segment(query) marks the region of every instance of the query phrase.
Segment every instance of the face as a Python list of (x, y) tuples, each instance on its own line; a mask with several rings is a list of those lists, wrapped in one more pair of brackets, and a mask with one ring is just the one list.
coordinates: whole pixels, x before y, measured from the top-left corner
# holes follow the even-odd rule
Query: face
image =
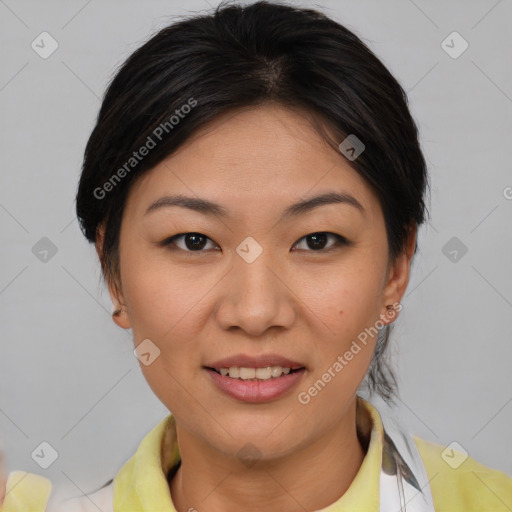
[[(135, 344), (145, 354), (139, 366), (153, 391), (176, 418), (178, 426), (222, 453), (233, 454), (250, 442), (257, 447), (260, 457), (275, 457), (289, 453), (319, 438), (342, 421), (370, 364), (375, 347), (377, 328), (394, 320), (397, 314), (386, 316), (386, 305), (399, 302), (407, 284), (411, 250), (390, 264), (383, 213), (376, 195), (345, 158), (327, 145), (302, 114), (269, 104), (219, 117), (167, 159), (141, 177), (131, 188), (126, 204), (120, 234), (120, 295), (110, 289), (113, 301), (126, 307), (118, 322), (123, 328), (132, 328)], [(262, 380), (236, 379), (236, 368), (225, 376), (209, 368), (242, 367), (245, 378), (252, 375), (250, 368), (277, 367), (258, 372)], [(218, 204), (217, 209), (192, 204), (179, 206), (161, 198), (179, 195)], [(338, 201), (308, 201), (323, 194), (338, 194)], [(301, 208), (289, 209), (298, 202), (306, 202)], [(288, 375), (278, 367), (293, 368)], [(220, 360), (240, 356), (248, 359)]]

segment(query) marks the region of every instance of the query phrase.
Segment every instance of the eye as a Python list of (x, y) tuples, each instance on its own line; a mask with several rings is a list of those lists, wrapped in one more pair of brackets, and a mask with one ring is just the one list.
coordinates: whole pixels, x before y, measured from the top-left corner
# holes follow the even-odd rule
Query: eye
[[(307, 245), (311, 247), (313, 251), (317, 252), (322, 251), (326, 252), (336, 248), (337, 246), (344, 245), (350, 245), (350, 243), (347, 239), (340, 235), (334, 233), (324, 232), (318, 232), (307, 235), (299, 240), (294, 246), (295, 247), (300, 244), (301, 241), (305, 240), (307, 243)], [(335, 241), (331, 246), (325, 248), (326, 241), (330, 235)]]
[[(159, 245), (164, 246), (168, 246), (175, 245), (181, 250), (188, 252), (204, 252), (203, 250), (207, 244), (207, 241), (214, 242), (206, 236), (200, 233), (192, 232), (190, 233), (184, 233), (175, 235), (162, 241)], [(178, 241), (182, 241), (185, 243), (181, 245), (175, 242)], [(214, 247), (218, 247), (215, 243)]]
[[(185, 252), (204, 252), (209, 240), (213, 245), (213, 247), (216, 251), (218, 247), (210, 238), (203, 234), (195, 232), (177, 234), (168, 238), (158, 244), (173, 249), (172, 245)], [(340, 235), (334, 233), (324, 232), (318, 232), (307, 235), (294, 244), (293, 248), (295, 248), (304, 240), (313, 252), (327, 252), (334, 249), (338, 246), (347, 246), (352, 244), (347, 239)], [(326, 248), (326, 241), (330, 236), (335, 242)]]

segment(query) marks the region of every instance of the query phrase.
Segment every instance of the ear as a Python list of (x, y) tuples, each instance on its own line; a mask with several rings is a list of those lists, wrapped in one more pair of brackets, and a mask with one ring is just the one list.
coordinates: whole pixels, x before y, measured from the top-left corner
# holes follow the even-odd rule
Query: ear
[[(381, 318), (385, 324), (390, 324), (396, 319), (401, 308), (400, 303), (409, 282), (410, 268), (416, 247), (417, 227), (414, 223), (410, 227), (408, 238), (403, 252), (399, 254), (395, 261), (391, 263), (389, 268), (383, 296), (383, 309)], [(393, 305), (393, 309), (386, 309), (386, 305)]]
[[(131, 327), (129, 316), (124, 298), (120, 281), (120, 276), (113, 276), (108, 272), (104, 272), (104, 277), (107, 283), (109, 293), (115, 310), (121, 310), (120, 314), (112, 316), (113, 321), (119, 326), (124, 329), (130, 329)], [(98, 258), (102, 261), (103, 248), (105, 229), (105, 225), (101, 224), (97, 229), (95, 245)]]

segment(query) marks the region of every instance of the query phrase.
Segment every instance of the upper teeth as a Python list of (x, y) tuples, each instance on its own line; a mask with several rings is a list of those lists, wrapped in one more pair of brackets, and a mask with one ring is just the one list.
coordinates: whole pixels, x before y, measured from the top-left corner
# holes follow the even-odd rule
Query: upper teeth
[(243, 380), (254, 379), (268, 380), (268, 379), (280, 377), (283, 373), (287, 375), (290, 371), (290, 368), (284, 368), (280, 366), (268, 366), (270, 367), (256, 368), (240, 367), (220, 368), (219, 370), (222, 376), (228, 376), (232, 378), (239, 378)]

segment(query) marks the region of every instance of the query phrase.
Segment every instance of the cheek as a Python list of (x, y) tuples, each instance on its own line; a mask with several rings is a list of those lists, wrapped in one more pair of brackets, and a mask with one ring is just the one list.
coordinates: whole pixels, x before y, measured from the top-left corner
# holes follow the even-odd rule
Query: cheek
[[(145, 365), (141, 358), (140, 367), (146, 380), (154, 392), (167, 407), (175, 406), (183, 394), (183, 389), (179, 384), (194, 378), (193, 371), (199, 371), (201, 360), (201, 333), (204, 329), (207, 318), (207, 301), (201, 300), (212, 286), (209, 279), (197, 279), (197, 272), (182, 272), (156, 260), (150, 262), (137, 256), (135, 250), (131, 255), (127, 253), (122, 263), (123, 292), (128, 306), (134, 342), (136, 346), (148, 339), (157, 347), (153, 349), (158, 355), (151, 364)], [(172, 404), (168, 403), (169, 397), (174, 397)]]
[(198, 325), (197, 316), (201, 314), (201, 298), (208, 289), (208, 281), (197, 278), (197, 273), (185, 272), (162, 263), (160, 259), (152, 261), (143, 260), (135, 254), (124, 257), (122, 264), (122, 275), (124, 295), (129, 309), (130, 317), (135, 340), (147, 338), (154, 338), (166, 343), (174, 338), (185, 340), (194, 337)]
[(315, 354), (315, 362), (312, 374), (308, 382), (307, 396), (317, 405), (313, 407), (328, 407), (334, 403), (342, 404), (355, 393), (367, 372), (373, 356), (379, 332), (375, 325), (380, 313), (380, 289), (379, 268), (369, 263), (365, 265), (362, 257), (357, 263), (329, 270), (329, 276), (324, 276), (316, 282), (326, 284), (321, 287), (311, 288), (309, 298), (309, 310), (314, 311), (328, 329), (321, 329), (328, 334), (318, 337), (313, 350)]
[[(330, 269), (328, 276), (317, 276), (316, 285), (309, 294), (308, 304), (330, 329), (330, 334), (338, 340), (344, 340), (356, 336), (367, 327), (374, 324), (379, 317), (381, 310), (381, 293), (380, 284), (381, 280), (376, 269), (371, 267), (362, 268), (355, 266), (335, 269)], [(322, 286), (317, 285), (322, 282)]]

